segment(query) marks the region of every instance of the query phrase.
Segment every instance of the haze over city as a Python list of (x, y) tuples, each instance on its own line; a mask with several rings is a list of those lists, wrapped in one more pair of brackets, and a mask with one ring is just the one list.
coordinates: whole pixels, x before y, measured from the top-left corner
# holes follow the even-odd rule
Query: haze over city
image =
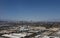
[(60, 38), (60, 0), (0, 0), (0, 38)]

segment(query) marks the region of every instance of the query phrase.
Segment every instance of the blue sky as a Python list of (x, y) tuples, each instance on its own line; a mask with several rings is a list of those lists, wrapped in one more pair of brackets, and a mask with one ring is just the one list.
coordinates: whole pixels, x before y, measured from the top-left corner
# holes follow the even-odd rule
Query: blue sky
[(30, 21), (30, 20), (37, 21), (41, 21), (52, 20), (56, 20), (60, 19), (60, 0), (0, 0), (0, 19), (9, 20), (19, 20), (17, 21), (21, 20), (25, 20)]

